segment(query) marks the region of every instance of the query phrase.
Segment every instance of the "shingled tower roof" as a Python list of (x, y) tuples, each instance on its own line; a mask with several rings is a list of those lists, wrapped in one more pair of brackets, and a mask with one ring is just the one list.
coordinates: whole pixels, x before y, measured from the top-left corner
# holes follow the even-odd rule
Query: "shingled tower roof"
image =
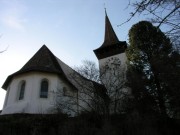
[(105, 13), (105, 30), (104, 41), (101, 47), (105, 47), (113, 44), (119, 43), (119, 41), (117, 35), (116, 35), (112, 26), (106, 12)]
[[(115, 32), (107, 15), (106, 10), (105, 13), (105, 30), (104, 41), (102, 45), (98, 48), (94, 50), (94, 52), (99, 60), (100, 59), (110, 56), (115, 55), (116, 55), (116, 54), (124, 52), (127, 47), (126, 41), (119, 41), (119, 40)], [(110, 50), (111, 48), (111, 52)]]

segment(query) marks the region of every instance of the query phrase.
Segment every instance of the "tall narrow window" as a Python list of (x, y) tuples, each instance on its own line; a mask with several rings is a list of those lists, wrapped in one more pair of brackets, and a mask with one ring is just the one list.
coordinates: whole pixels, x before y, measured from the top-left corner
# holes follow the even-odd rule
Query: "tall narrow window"
[(46, 80), (42, 80), (41, 85), (40, 94), (40, 98), (47, 98), (48, 96), (48, 81)]
[(23, 81), (20, 86), (19, 99), (20, 100), (22, 100), (24, 98), (25, 88), (25, 81)]

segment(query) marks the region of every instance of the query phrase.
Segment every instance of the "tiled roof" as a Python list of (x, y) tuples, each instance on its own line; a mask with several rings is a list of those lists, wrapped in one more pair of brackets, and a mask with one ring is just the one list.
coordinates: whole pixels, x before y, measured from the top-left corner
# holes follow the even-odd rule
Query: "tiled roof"
[(105, 93), (106, 89), (104, 85), (103, 87), (103, 85), (85, 78), (78, 73), (74, 70), (59, 59), (57, 58), (59, 65), (60, 65), (63, 72), (67, 78), (73, 85), (74, 86), (78, 89), (82, 89), (82, 87), (89, 87), (89, 90), (92, 86), (93, 88), (96, 92), (96, 93), (100, 94), (101, 92), (101, 96), (106, 96)]
[[(18, 71), (13, 74), (12, 74), (9, 76), (7, 78), (2, 87), (3, 89), (7, 90), (7, 86), (8, 87), (10, 82), (12, 81), (13, 77), (29, 72), (34, 71), (43, 72), (54, 73), (60, 76), (64, 79), (72, 86), (77, 90), (79, 90), (86, 87), (88, 88), (92, 88), (92, 86), (95, 91), (100, 91), (97, 93), (101, 95), (99, 96), (106, 96), (105, 93), (106, 90), (105, 87), (98, 83), (87, 79), (82, 76), (55, 56), (54, 55), (44, 44), (31, 59)], [(82, 86), (83, 84), (83, 88)]]
[(34, 70), (41, 71), (56, 73), (62, 73), (62, 71), (58, 64), (56, 59), (52, 52), (44, 45), (43, 45), (33, 57), (17, 72), (20, 72), (21, 73)]
[[(59, 75), (60, 75), (66, 79), (68, 79), (66, 75), (68, 73), (63, 73), (67, 70), (62, 69), (63, 64), (60, 65), (58, 61), (59, 61), (57, 57), (44, 45), (43, 45), (31, 59), (18, 71), (14, 73), (7, 77), (7, 78), (2, 87), (2, 88), (7, 89), (7, 88), (9, 84), (13, 78), (14, 76), (22, 74), (33, 71), (44, 72), (51, 73), (55, 73)], [(66, 66), (72, 70), (74, 70), (73, 69), (66, 65)]]
[[(71, 85), (77, 89), (77, 90), (82, 88), (81, 85), (81, 84), (85, 85), (89, 87), (93, 86), (95, 90), (102, 90), (104, 87), (99, 84), (90, 80), (87, 79), (82, 76), (70, 67), (63, 62), (58, 58), (44, 45), (43, 45), (31, 59), (18, 71), (8, 76), (2, 87), (3, 89), (7, 89), (7, 88), (9, 84), (13, 78), (15, 76), (29, 72), (34, 71), (43, 72), (54, 73), (61, 76), (62, 77)], [(99, 89), (100, 87), (101, 86), (101, 89)]]

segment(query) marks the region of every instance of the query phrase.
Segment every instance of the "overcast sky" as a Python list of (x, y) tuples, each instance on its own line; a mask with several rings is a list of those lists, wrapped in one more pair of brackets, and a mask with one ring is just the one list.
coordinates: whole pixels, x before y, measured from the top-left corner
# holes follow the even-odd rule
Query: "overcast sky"
[[(99, 47), (103, 43), (104, 37), (105, 14), (104, 7), (104, 3), (107, 10), (107, 13), (119, 40), (128, 42), (128, 32), (131, 26), (142, 19), (137, 17), (125, 24), (120, 27), (116, 26), (127, 20), (130, 15), (132, 9), (126, 8), (128, 4), (128, 0), (0, 0), (0, 51), (6, 49), (8, 50), (3, 53), (0, 53), (0, 85), (2, 86), (7, 76), (17, 71), (37, 52), (40, 47), (44, 44), (59, 58), (71, 67), (80, 65), (82, 60), (88, 59), (93, 61), (98, 62), (93, 52), (93, 50)], [(0, 109), (2, 108), (4, 100), (5, 94), (5, 90), (0, 88)]]

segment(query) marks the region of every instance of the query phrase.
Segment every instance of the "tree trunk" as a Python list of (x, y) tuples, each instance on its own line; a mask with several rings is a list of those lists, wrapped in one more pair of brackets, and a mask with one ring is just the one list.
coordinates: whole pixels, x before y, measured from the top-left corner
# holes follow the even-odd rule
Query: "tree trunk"
[(166, 106), (165, 105), (164, 94), (161, 87), (160, 82), (158, 78), (158, 76), (156, 72), (154, 71), (153, 67), (151, 67), (154, 77), (155, 84), (157, 89), (157, 98), (159, 105), (160, 113), (163, 117), (167, 117)]

